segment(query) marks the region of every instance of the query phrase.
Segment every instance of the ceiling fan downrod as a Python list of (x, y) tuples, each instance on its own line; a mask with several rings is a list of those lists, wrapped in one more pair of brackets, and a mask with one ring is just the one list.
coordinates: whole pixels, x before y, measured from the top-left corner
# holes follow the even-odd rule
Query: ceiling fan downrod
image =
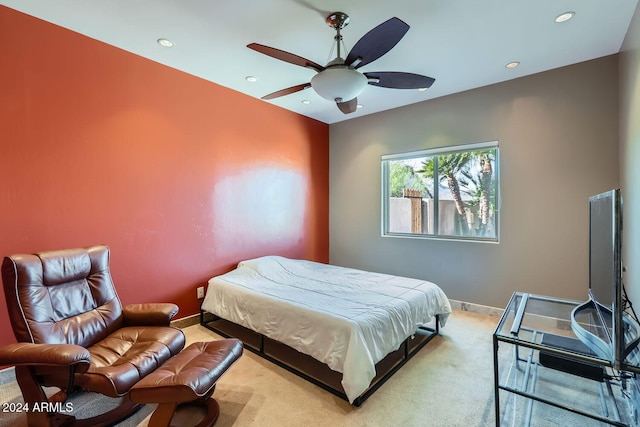
[(341, 48), (342, 36), (340, 30), (347, 26), (350, 21), (350, 17), (346, 14), (342, 12), (334, 12), (326, 17), (326, 23), (332, 28), (336, 30), (336, 35), (334, 38), (337, 47), (336, 51), (337, 55), (337, 58), (341, 58)]

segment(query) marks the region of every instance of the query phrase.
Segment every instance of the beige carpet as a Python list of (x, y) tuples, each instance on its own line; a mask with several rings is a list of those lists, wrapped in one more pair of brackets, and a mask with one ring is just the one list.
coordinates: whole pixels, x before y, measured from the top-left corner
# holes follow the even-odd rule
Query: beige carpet
[[(214, 395), (220, 404), (222, 413), (216, 426), (370, 426), (485, 426), (493, 423), (493, 370), (491, 337), (498, 319), (456, 310), (450, 317), (440, 336), (435, 338), (366, 401), (358, 408), (339, 398), (249, 352), (221, 379)], [(187, 327), (189, 340), (202, 340), (212, 336), (211, 332), (199, 326)], [(457, 402), (458, 413), (452, 418), (452, 402)]]
[[(375, 393), (359, 409), (248, 351), (218, 383), (214, 396), (220, 405), (222, 411), (216, 427), (265, 426), (446, 426), (494, 426), (492, 334), (498, 321), (497, 318), (456, 310), (450, 317), (440, 336), (435, 338)], [(96, 405), (108, 405), (113, 403), (93, 395), (75, 397), (74, 408), (78, 415), (87, 408), (95, 410)], [(185, 328), (188, 343), (220, 338), (200, 325)], [(119, 424), (120, 427), (146, 426), (154, 405), (148, 405), (131, 418)], [(15, 382), (0, 387), (0, 402), (19, 402), (21, 397)], [(0, 413), (0, 426), (26, 426), (24, 417), (17, 414)], [(533, 422), (531, 426), (573, 426), (568, 419), (548, 416), (541, 422)]]

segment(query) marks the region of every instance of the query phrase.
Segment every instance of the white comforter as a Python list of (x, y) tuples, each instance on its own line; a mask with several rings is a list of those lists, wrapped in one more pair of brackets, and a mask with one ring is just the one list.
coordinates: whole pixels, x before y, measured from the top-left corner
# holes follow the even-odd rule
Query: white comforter
[(451, 309), (449, 301), (443, 291), (433, 283), (420, 280), (375, 273), (301, 260), (293, 260), (276, 256), (269, 256), (241, 262), (234, 271), (210, 279), (202, 309), (279, 341), (326, 364), (332, 369), (343, 374), (342, 385), (348, 400), (352, 402), (367, 389), (375, 375), (375, 364), (400, 346), (403, 341), (414, 333), (417, 327), (431, 322), (436, 314), (440, 314), (440, 325), (444, 326)]

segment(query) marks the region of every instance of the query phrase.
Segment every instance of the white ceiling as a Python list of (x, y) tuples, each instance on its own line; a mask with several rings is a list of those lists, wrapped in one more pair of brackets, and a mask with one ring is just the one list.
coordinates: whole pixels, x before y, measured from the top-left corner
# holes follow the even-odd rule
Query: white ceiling
[[(392, 17), (398, 17), (412, 27), (404, 38), (385, 56), (363, 67), (359, 71), (402, 71), (426, 75), (437, 79), (432, 87), (424, 92), (367, 86), (358, 99), (363, 108), (349, 115), (342, 114), (333, 103), (320, 97), (311, 89), (269, 101), (265, 101), (326, 123), (333, 123), (608, 55), (619, 52), (638, 0), (373, 0), (239, 0), (233, 1), (167, 0), (0, 0), (1, 4), (191, 74), (258, 98), (277, 90), (308, 82), (315, 71), (280, 61), (246, 48), (247, 44), (256, 42), (290, 52), (321, 64), (328, 63), (335, 31), (325, 24), (325, 18), (330, 12), (341, 11), (350, 15), (351, 22), (342, 32), (346, 46), (350, 48), (369, 30)], [(577, 12), (573, 19), (560, 25), (554, 22), (555, 17), (567, 11)], [(171, 48), (163, 48), (155, 41), (166, 37), (176, 44)], [(518, 61), (522, 64), (513, 70), (504, 67), (510, 61)], [(245, 76), (255, 76), (259, 81), (249, 84)], [(301, 104), (304, 99), (312, 101), (307, 105)]]

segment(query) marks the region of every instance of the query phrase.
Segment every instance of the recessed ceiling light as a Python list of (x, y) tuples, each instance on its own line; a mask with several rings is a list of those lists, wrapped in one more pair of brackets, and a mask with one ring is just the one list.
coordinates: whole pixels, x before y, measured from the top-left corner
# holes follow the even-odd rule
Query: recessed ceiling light
[(157, 40), (158, 44), (159, 44), (164, 47), (173, 47), (174, 45), (174, 43), (170, 40), (162, 38), (161, 38)]
[(567, 21), (571, 19), (575, 14), (575, 12), (570, 11), (562, 14), (561, 14), (555, 18), (555, 22), (558, 23), (566, 22)]
[(309, 100), (304, 100), (300, 102), (304, 103), (302, 104), (308, 105), (312, 102)]
[(509, 69), (518, 67), (520, 64), (521, 63), (517, 61), (513, 61), (505, 65), (506, 68), (510, 68)]
[(253, 83), (257, 81), (258, 79), (256, 77), (252, 76), (248, 76), (244, 78), (249, 82)]

